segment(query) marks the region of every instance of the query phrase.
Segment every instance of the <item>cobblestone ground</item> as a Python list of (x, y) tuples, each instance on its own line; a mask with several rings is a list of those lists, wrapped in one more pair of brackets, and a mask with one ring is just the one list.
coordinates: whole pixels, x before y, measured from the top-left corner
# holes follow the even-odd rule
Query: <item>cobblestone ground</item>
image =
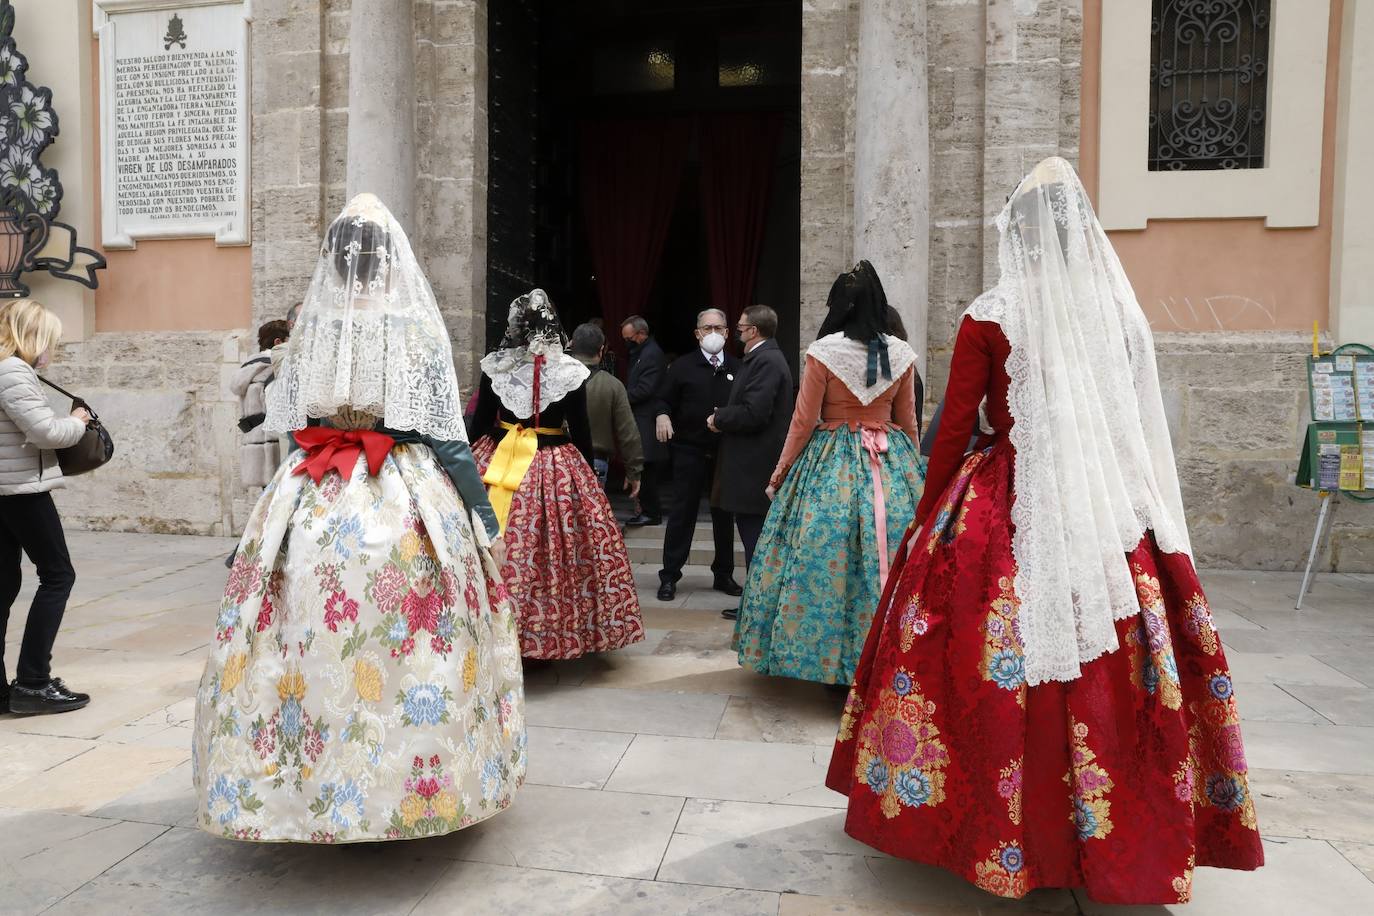
[[(57, 649), (55, 673), (96, 698), (81, 712), (51, 717), (0, 717), (0, 913), (365, 913), (894, 914), (1058, 913), (1319, 914), (1374, 911), (1374, 576), (1322, 575), (1303, 612), (1293, 612), (1296, 574), (1215, 572), (1204, 575), (1238, 686), (1268, 866), (1254, 875), (1200, 869), (1190, 907), (1102, 907), (1068, 891), (1040, 892), (1019, 903), (995, 899), (938, 870), (887, 858), (843, 835), (841, 799), (822, 784), (842, 697), (815, 685), (756, 676), (738, 669), (718, 610), (731, 600), (709, 590), (709, 572), (694, 567), (672, 607), (654, 601), (654, 565), (637, 564), (650, 638), (627, 651), (541, 668), (529, 677), (530, 777), (511, 810), (484, 824), (442, 839), (339, 848), (248, 845), (219, 840), (193, 829), (189, 758), (193, 694), (201, 671), (231, 543), (220, 539), (77, 533), (70, 538), (80, 580)], [(655, 529), (630, 540), (636, 560), (652, 560)], [(16, 651), (21, 627), (12, 624), (10, 654)]]

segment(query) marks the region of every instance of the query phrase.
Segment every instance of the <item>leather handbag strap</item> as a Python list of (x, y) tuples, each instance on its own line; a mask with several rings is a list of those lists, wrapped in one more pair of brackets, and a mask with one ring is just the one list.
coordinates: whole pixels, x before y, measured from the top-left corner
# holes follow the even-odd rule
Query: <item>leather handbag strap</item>
[(80, 400), (76, 396), (67, 391), (60, 386), (46, 378), (40, 375), (38, 377), (41, 382), (57, 391), (59, 393), (73, 400)]
[(38, 378), (43, 383), (69, 399), (73, 402), (74, 407), (78, 406), (86, 409), (91, 415), (92, 419), (98, 421), (98, 417), (95, 412), (85, 400), (67, 391), (63, 388), (55, 383), (44, 377), (39, 374)]

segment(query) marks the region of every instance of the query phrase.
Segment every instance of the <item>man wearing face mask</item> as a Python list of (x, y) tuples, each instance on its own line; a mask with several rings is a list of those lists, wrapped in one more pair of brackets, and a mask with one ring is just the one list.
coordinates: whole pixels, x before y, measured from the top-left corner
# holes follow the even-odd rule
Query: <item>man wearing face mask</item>
[[(750, 564), (771, 502), (767, 492), (771, 473), (782, 452), (794, 408), (795, 382), (785, 357), (774, 338), (779, 324), (776, 312), (768, 306), (755, 305), (745, 309), (736, 326), (737, 336), (745, 351), (742, 367), (727, 404), (713, 413), (706, 423), (711, 431), (721, 433), (719, 491), (719, 507), (733, 515), (745, 550), (746, 564)], [(738, 609), (727, 609), (722, 616), (734, 620)]]
[[(663, 568), (660, 572), (659, 601), (673, 601), (676, 595), (676, 586), (691, 550), (701, 498), (710, 491), (715, 475), (719, 436), (706, 427), (711, 413), (728, 402), (739, 365), (738, 359), (724, 351), (728, 317), (718, 309), (706, 309), (697, 316), (695, 335), (700, 348), (678, 358), (669, 369), (659, 408), (655, 431), (657, 442), (671, 443), (674, 499), (665, 532)], [(733, 578), (734, 558), (733, 518), (713, 505), (711, 515), (715, 556), (711, 565), (714, 589), (735, 597), (742, 593), (742, 587)]]
[(637, 315), (628, 318), (621, 324), (621, 335), (629, 354), (626, 390), (642, 443), (644, 464), (640, 485), (638, 514), (625, 521), (627, 527), (662, 524), (659, 485), (663, 464), (668, 457), (667, 447), (655, 437), (655, 418), (667, 368), (667, 361), (661, 348), (652, 337), (647, 320)]

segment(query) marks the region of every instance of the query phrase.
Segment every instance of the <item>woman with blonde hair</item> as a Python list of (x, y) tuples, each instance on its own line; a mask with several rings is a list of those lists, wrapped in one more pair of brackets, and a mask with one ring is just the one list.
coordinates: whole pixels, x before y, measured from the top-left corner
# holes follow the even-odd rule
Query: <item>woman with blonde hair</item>
[[(91, 417), (84, 408), (75, 408), (69, 417), (58, 416), (50, 407), (35, 370), (46, 367), (61, 336), (61, 323), (57, 316), (33, 299), (20, 299), (0, 307), (0, 713), (48, 714), (75, 710), (89, 704), (89, 696), (71, 691), (61, 681), (50, 676), (51, 653), (75, 579), (60, 519), (50, 491), (64, 484), (55, 451), (78, 443)], [(2, 657), (10, 609), (22, 586), (21, 555), (26, 553), (37, 568), (39, 583), (29, 612), (13, 684), (8, 681)]]

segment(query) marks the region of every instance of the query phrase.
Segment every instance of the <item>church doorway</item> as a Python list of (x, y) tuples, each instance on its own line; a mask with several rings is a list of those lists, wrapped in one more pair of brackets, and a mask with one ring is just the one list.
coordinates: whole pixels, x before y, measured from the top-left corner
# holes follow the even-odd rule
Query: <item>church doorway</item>
[(799, 350), (801, 1), (787, 0), (506, 0), (488, 5), (487, 346), (500, 339), (510, 301), (533, 286), (543, 286), (557, 305), (569, 332), (582, 321), (603, 318), (609, 340), (620, 347), (619, 323), (631, 314), (642, 314), (670, 355), (692, 349), (695, 316), (701, 308), (719, 304), (735, 316), (749, 303), (771, 304), (781, 316), (780, 344), (791, 360)]

